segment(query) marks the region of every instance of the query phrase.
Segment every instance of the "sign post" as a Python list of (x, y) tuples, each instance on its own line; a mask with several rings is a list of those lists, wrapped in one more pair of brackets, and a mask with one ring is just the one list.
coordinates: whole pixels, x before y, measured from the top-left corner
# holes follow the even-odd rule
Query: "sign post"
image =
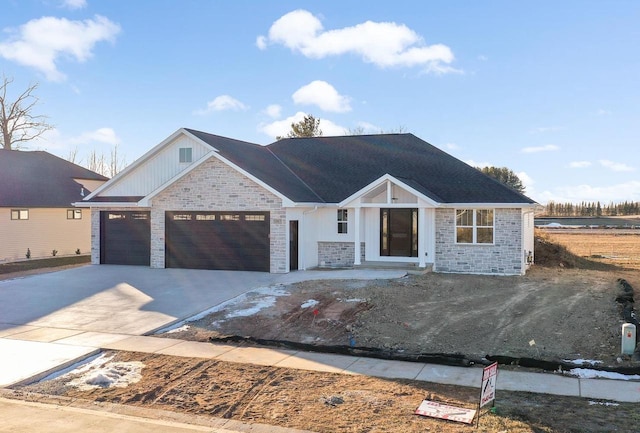
[(478, 417), (477, 421), (478, 425), (481, 414), (481, 408), (492, 402), (492, 408), (495, 403), (496, 384), (498, 363), (496, 362), (483, 369), (480, 399), (478, 409)]

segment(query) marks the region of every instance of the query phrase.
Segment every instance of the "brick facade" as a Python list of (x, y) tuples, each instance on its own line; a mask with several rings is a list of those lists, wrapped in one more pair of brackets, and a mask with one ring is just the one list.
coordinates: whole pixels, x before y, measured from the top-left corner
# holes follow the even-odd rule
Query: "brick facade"
[[(355, 257), (355, 244), (352, 242), (318, 242), (318, 265), (322, 267), (350, 267), (354, 265)], [(361, 244), (361, 262), (364, 262), (365, 258), (365, 245), (363, 241)]]
[[(156, 196), (151, 201), (151, 268), (165, 268), (165, 211), (172, 211), (268, 211), (270, 215), (270, 273), (288, 273), (286, 239), (286, 212), (282, 207), (282, 200), (247, 177), (216, 159), (211, 158)], [(99, 209), (92, 209), (92, 263), (99, 263), (100, 248)]]
[(437, 272), (488, 274), (515, 275), (524, 274), (522, 236), (522, 222), (521, 209), (496, 209), (494, 215), (494, 245), (483, 245), (455, 244), (455, 209), (436, 209), (435, 263)]

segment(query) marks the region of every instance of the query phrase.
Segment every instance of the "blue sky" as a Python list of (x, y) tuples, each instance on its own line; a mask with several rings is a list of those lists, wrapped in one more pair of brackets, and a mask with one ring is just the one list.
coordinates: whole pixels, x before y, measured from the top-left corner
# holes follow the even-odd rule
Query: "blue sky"
[(129, 164), (182, 126), (266, 145), (309, 112), (320, 119), (324, 135), (339, 135), (359, 129), (367, 133), (408, 131), (473, 166), (506, 166), (521, 175), (530, 197), (543, 204), (549, 201), (640, 201), (640, 1), (415, 1), (373, 2), (148, 0), (144, 1), (72, 0), (3, 0), (0, 18), (0, 71), (15, 80), (9, 91), (18, 92), (31, 83), (39, 83), (37, 113), (47, 115), (55, 128), (26, 149), (46, 150), (65, 158), (75, 148), (81, 160), (94, 150), (108, 155), (115, 144)]

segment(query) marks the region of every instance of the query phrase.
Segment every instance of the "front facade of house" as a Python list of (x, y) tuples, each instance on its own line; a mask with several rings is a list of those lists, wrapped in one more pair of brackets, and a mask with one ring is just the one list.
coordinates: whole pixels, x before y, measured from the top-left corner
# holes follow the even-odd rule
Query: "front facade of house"
[[(433, 148), (410, 134), (355, 137), (324, 137), (322, 142), (310, 142), (299, 139), (282, 140), (269, 146), (260, 146), (182, 128), (76, 206), (90, 208), (92, 225), (92, 263), (145, 265), (160, 269), (166, 267), (262, 271), (280, 273), (317, 267), (343, 267), (362, 266), (372, 262), (396, 262), (431, 268), (435, 271), (511, 275), (523, 274), (531, 263), (533, 248), (533, 214), (534, 202), (483, 176), (477, 178), (488, 186), (480, 190), (495, 189), (501, 202), (443, 202), (438, 194), (422, 186), (427, 180), (420, 170), (433, 171), (423, 164), (416, 164), (416, 175), (412, 175), (413, 149), (428, 149), (438, 161), (434, 169), (460, 176), (477, 176), (478, 171)], [(364, 146), (371, 156), (370, 160), (353, 160), (354, 168), (348, 172), (332, 158), (322, 160), (323, 151), (346, 152), (339, 160), (348, 165), (349, 152), (362, 153), (358, 146)], [(394, 155), (406, 152), (401, 167), (387, 164), (379, 148)], [(449, 184), (444, 180), (438, 188), (447, 195)], [(454, 172), (444, 170), (450, 164)]]
[(26, 151), (0, 150), (0, 263), (65, 255), (88, 254), (91, 248), (91, 214), (89, 209), (82, 209), (72, 206), (73, 202), (81, 200), (106, 182), (107, 178), (98, 174), (42, 151), (31, 152)]

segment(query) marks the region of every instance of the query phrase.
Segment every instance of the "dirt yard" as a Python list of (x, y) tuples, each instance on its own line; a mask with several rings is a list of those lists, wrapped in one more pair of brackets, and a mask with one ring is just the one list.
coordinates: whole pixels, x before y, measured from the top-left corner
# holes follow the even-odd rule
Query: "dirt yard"
[(433, 273), (406, 277), (396, 280), (357, 281), (337, 280), (312, 281), (254, 291), (225, 305), (217, 311), (164, 335), (171, 338), (202, 341), (232, 335), (324, 345), (351, 345), (378, 348), (403, 353), (432, 353), (461, 354), (478, 360), (488, 355), (538, 358), (547, 360), (580, 359), (598, 360), (616, 366), (619, 351), (622, 317), (615, 299), (618, 290), (616, 278), (623, 277), (634, 287), (640, 287), (639, 272), (627, 271), (611, 272), (564, 269), (535, 268), (524, 277), (503, 277), (439, 274)]
[[(613, 366), (639, 366), (629, 358), (619, 359), (621, 315), (615, 298), (619, 291), (617, 278), (625, 278), (637, 291), (640, 286), (640, 271), (590, 263), (547, 241), (540, 244), (546, 267), (536, 266), (524, 277), (504, 277), (433, 274), (410, 276), (388, 281), (316, 281), (256, 290), (162, 336), (202, 341), (229, 335), (293, 341), (312, 344), (372, 347), (402, 353), (412, 352), (462, 354), (474, 359), (493, 354), (551, 360), (586, 359)], [(76, 371), (57, 379), (19, 388), (20, 392), (42, 393), (101, 402), (110, 402), (303, 429), (319, 432), (512, 432), (640, 432), (640, 416), (636, 405), (528, 393), (498, 392), (495, 412), (482, 417), (478, 431), (470, 426), (413, 415), (423, 398), (472, 409), (479, 395), (476, 389), (420, 382), (303, 371), (193, 359), (122, 352), (106, 352), (101, 365)]]

